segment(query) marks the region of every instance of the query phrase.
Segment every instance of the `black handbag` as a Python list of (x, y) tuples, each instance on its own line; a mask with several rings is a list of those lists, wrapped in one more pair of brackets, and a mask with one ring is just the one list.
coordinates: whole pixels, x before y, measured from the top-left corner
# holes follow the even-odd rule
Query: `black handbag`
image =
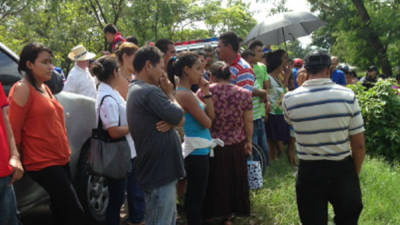
[[(124, 179), (131, 170), (131, 157), (130, 148), (128, 143), (125, 137), (123, 137), (116, 139), (111, 138), (107, 130), (104, 130), (100, 116), (100, 108), (103, 102), (106, 97), (113, 97), (109, 95), (105, 95), (102, 99), (99, 106), (99, 114), (98, 127), (92, 130), (91, 142), (88, 160), (88, 163), (92, 173), (96, 175), (103, 176), (108, 178), (117, 179)], [(119, 120), (119, 126), (120, 124), (120, 118)]]

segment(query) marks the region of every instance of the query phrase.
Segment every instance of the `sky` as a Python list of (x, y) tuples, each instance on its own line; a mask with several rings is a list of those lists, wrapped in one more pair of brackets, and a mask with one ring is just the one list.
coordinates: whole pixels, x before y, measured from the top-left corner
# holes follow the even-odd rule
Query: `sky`
[[(255, 1), (257, 0), (245, 0), (245, 2), (247, 2), (251, 3), (250, 6), (250, 11), (254, 13), (253, 17), (258, 21), (256, 22), (262, 22), (264, 18), (268, 17), (269, 13), (270, 13), (268, 9), (270, 7), (271, 3), (262, 3), (261, 1), (257, 2)], [(307, 0), (287, 0), (286, 4), (285, 6), (291, 11), (310, 11), (310, 6)], [(305, 46), (311, 43), (311, 35), (308, 36), (299, 38), (299, 40), (303, 46)], [(272, 2), (271, 0), (269, 1)]]

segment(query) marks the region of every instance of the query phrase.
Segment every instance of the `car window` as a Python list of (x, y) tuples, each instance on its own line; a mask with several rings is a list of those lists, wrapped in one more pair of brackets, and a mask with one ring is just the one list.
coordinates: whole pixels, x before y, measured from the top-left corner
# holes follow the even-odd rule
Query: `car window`
[(9, 90), (13, 84), (17, 81), (21, 79), (21, 76), (18, 72), (18, 66), (17, 62), (12, 59), (11, 57), (1, 50), (0, 51), (0, 82), (2, 83), (4, 90), (7, 96), (8, 95)]

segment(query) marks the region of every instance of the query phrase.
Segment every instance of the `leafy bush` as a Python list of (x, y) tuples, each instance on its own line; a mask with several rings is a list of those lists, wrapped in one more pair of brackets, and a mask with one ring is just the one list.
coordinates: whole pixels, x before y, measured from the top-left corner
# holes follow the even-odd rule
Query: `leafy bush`
[(400, 159), (400, 105), (399, 90), (392, 87), (396, 85), (394, 80), (389, 79), (387, 80), (379, 80), (374, 87), (367, 90), (359, 83), (358, 84), (349, 86), (356, 94), (358, 100), (362, 111), (362, 115), (364, 119), (365, 127), (366, 148), (368, 153), (374, 155), (383, 155), (387, 160)]

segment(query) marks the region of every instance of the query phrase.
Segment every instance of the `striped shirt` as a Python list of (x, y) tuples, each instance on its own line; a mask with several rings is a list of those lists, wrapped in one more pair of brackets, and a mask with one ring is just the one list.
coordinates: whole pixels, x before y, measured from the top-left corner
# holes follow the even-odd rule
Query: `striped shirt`
[(230, 66), (229, 69), (232, 75), (231, 76), (231, 83), (244, 88), (252, 92), (255, 80), (255, 75), (250, 65), (238, 54), (236, 59), (234, 61)]
[(313, 79), (307, 81), (300, 87), (286, 94), (282, 104), (285, 118), (289, 124), (293, 125), (296, 141), (298, 158), (304, 160), (341, 160), (351, 155), (350, 144), (350, 136), (360, 133), (364, 131), (363, 120), (358, 102), (353, 91), (345, 87), (336, 84), (329, 79)]

